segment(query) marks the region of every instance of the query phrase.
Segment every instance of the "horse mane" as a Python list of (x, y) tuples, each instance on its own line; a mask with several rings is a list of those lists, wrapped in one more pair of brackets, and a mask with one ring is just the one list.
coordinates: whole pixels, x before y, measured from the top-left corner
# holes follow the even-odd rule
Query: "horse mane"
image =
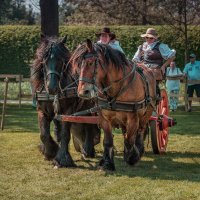
[(41, 86), (44, 84), (44, 75), (42, 70), (43, 68), (43, 60), (48, 56), (49, 50), (53, 44), (58, 44), (60, 48), (60, 52), (59, 50), (60, 55), (58, 55), (59, 59), (61, 59), (65, 58), (66, 61), (68, 61), (70, 57), (70, 53), (68, 49), (65, 47), (64, 43), (62, 43), (60, 39), (56, 37), (44, 37), (46, 38), (42, 39), (40, 44), (36, 51), (34, 60), (32, 65), (31, 66), (31, 73), (30, 80), (34, 90), (35, 91)]
[(87, 53), (92, 53), (96, 54), (101, 57), (104, 61), (107, 66), (110, 63), (112, 63), (113, 67), (114, 67), (119, 70), (120, 69), (124, 69), (125, 67), (125, 65), (129, 65), (129, 61), (128, 61), (123, 53), (119, 51), (112, 48), (108, 45), (97, 43), (93, 44), (94, 51), (93, 52), (89, 52), (88, 49), (87, 44), (85, 43), (81, 43), (76, 49), (72, 55), (70, 59), (72, 63), (73, 67), (76, 62), (78, 68), (80, 68), (82, 60), (84, 59), (84, 57)]

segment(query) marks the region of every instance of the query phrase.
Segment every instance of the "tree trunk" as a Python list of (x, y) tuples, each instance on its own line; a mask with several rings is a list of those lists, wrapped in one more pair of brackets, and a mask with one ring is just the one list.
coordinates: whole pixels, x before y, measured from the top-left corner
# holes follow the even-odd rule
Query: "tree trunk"
[(147, 25), (148, 21), (147, 23), (147, 0), (143, 0), (142, 4), (143, 2), (142, 6), (143, 10), (142, 21), (142, 25)]
[(59, 22), (58, 11), (58, 0), (40, 0), (41, 19), (41, 34), (44, 36), (58, 36), (59, 32), (58, 31)]
[(187, 4), (186, 0), (184, 0), (184, 31), (185, 45), (185, 65), (187, 63), (188, 55), (188, 31), (187, 22), (188, 24), (187, 19), (187, 11), (186, 7), (187, 9)]

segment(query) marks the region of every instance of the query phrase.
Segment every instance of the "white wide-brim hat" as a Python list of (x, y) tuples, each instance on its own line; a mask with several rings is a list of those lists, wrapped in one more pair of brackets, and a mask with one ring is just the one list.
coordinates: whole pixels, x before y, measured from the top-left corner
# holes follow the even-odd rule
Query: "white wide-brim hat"
[(145, 37), (151, 37), (157, 39), (159, 37), (158, 34), (157, 34), (155, 29), (153, 28), (148, 28), (145, 34), (143, 34), (140, 36), (144, 38)]

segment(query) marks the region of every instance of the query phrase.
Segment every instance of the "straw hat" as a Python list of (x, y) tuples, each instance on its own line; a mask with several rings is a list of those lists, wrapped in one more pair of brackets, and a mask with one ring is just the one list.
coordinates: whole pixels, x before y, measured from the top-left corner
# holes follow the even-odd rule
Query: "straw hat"
[(140, 36), (144, 38), (145, 37), (151, 37), (157, 39), (159, 37), (158, 34), (157, 34), (155, 29), (153, 28), (148, 28), (145, 34), (143, 34)]
[(101, 32), (95, 33), (96, 36), (100, 36), (102, 34), (109, 34), (110, 35), (114, 33), (111, 33), (110, 28), (106, 27), (104, 27)]

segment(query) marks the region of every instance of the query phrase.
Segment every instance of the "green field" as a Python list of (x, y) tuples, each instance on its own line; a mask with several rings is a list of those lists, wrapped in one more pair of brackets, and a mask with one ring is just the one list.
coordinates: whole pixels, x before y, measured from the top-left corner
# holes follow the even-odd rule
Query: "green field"
[(123, 158), (123, 138), (121, 134), (115, 134), (114, 139), (116, 149), (115, 156), (116, 172), (109, 172), (99, 171), (98, 164), (102, 154), (102, 143), (96, 147), (97, 151), (97, 155), (95, 159), (82, 160), (80, 154), (75, 152), (71, 143), (70, 150), (77, 166), (77, 168), (68, 169), (64, 168), (58, 169), (54, 169), (51, 162), (44, 160), (43, 156), (38, 152), (37, 146), (40, 142), (36, 111), (30, 106), (24, 104), (20, 110), (17, 105), (9, 105), (7, 111), (4, 131), (0, 131), (0, 200), (6, 200), (31, 199), (36, 200), (40, 199), (57, 200), (72, 200), (76, 199), (101, 200), (122, 200), (126, 199), (131, 200), (200, 200), (200, 115), (200, 108), (196, 106), (193, 112), (189, 113), (179, 110), (171, 115), (178, 120), (178, 125), (172, 128), (170, 133), (167, 154), (163, 155), (153, 155), (151, 145), (145, 144), (146, 152), (139, 163), (135, 166), (131, 167), (124, 163)]

